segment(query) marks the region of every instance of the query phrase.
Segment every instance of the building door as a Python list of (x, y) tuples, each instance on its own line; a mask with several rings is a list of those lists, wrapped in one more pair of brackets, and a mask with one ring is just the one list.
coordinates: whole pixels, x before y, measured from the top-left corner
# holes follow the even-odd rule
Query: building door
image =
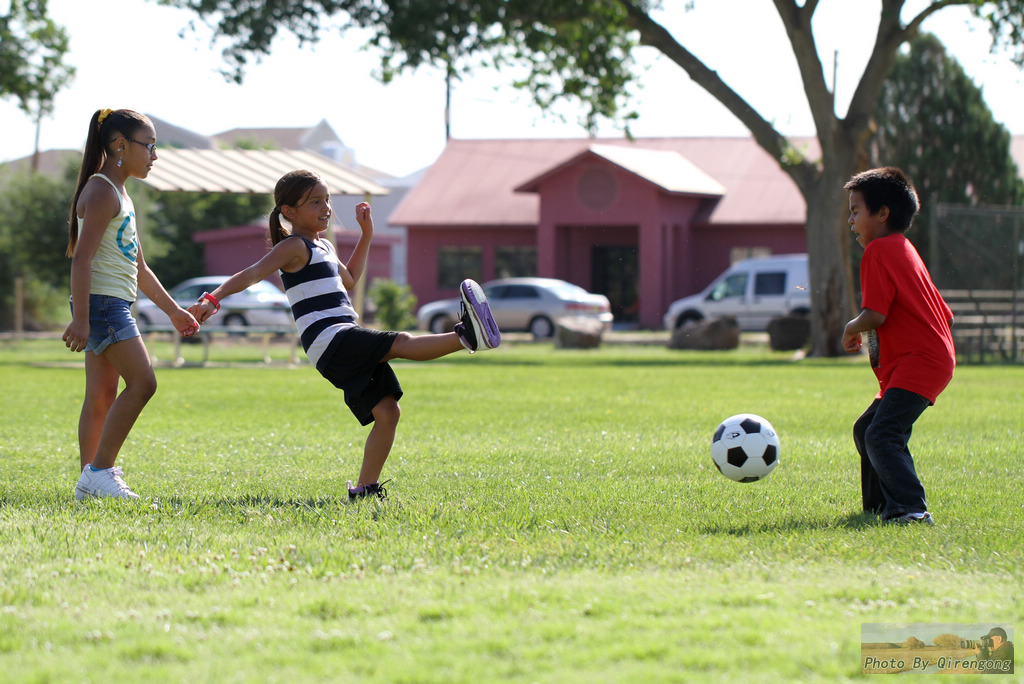
[(592, 246), (592, 291), (606, 295), (611, 303), (611, 310), (617, 322), (636, 322), (638, 315), (638, 249), (634, 246), (599, 246)]

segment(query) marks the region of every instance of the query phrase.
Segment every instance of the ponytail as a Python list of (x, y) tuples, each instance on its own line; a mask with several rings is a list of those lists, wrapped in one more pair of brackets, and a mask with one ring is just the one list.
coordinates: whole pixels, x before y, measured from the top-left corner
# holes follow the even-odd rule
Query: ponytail
[(283, 226), (281, 222), (281, 206), (298, 206), (309, 191), (316, 185), (321, 182), (321, 178), (314, 172), (303, 170), (295, 170), (286, 174), (277, 182), (274, 192), (275, 206), (269, 217), (269, 232), (272, 246), (291, 235), (291, 231)]
[(91, 118), (76, 188), (70, 210), (69, 223), (69, 238), (65, 256), (73, 257), (78, 239), (78, 228), (77, 205), (80, 196), (89, 178), (101, 169), (108, 155), (110, 144), (119, 137), (132, 137), (142, 125), (150, 123), (148, 117), (135, 111), (124, 109), (115, 110), (103, 109), (95, 112)]
[(279, 206), (275, 206), (270, 215), (269, 220), (269, 231), (271, 244), (275, 245), (285, 238), (290, 236), (290, 231), (283, 226), (281, 222), (281, 210)]

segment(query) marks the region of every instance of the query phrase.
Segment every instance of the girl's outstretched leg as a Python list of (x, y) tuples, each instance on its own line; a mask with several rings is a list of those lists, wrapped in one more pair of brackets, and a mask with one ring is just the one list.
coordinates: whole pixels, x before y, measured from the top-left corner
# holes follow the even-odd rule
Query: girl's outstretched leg
[(455, 332), (415, 337), (406, 332), (400, 333), (394, 342), (390, 353), (382, 360), (387, 361), (398, 358), (420, 361), (432, 360), (465, 348), (472, 353), (481, 349), (493, 349), (500, 345), (501, 335), (490, 309), (488, 301), (482, 289), (475, 281), (467, 279), (463, 281), (460, 287), (462, 303), (460, 322), (455, 325)]
[(382, 360), (386, 362), (397, 358), (418, 361), (427, 361), (436, 359), (463, 349), (463, 346), (455, 332), (415, 336), (407, 332), (401, 332), (395, 339), (389, 352)]

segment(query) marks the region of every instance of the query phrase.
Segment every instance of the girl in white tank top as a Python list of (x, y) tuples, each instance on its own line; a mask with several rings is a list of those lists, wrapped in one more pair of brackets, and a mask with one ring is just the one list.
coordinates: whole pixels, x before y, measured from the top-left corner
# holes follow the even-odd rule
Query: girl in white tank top
[[(67, 255), (72, 258), (71, 283), (73, 317), (62, 338), (70, 352), (85, 352), (86, 392), (79, 420), (80, 474), (75, 490), (76, 499), (95, 497), (139, 498), (125, 483), (115, 461), (132, 426), (155, 391), (156, 381), (150, 359), (129, 310), (139, 288), (168, 315), (181, 335), (191, 335), (199, 329), (195, 318), (176, 304), (146, 264), (136, 229), (134, 207), (123, 186), (128, 177), (145, 178), (156, 158), (156, 132), (149, 118), (134, 111), (104, 109), (93, 113), (77, 186), (71, 209)], [(119, 380), (124, 379), (125, 388), (118, 394)]]

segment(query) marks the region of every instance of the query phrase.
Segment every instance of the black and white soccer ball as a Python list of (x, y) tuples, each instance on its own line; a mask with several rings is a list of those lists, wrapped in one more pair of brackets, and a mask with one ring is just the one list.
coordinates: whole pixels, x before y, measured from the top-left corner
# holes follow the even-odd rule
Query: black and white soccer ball
[(779, 440), (776, 431), (766, 419), (754, 414), (737, 414), (724, 420), (715, 431), (711, 446), (711, 455), (717, 469), (726, 477), (732, 480), (745, 483), (758, 481), (768, 476), (779, 463)]

